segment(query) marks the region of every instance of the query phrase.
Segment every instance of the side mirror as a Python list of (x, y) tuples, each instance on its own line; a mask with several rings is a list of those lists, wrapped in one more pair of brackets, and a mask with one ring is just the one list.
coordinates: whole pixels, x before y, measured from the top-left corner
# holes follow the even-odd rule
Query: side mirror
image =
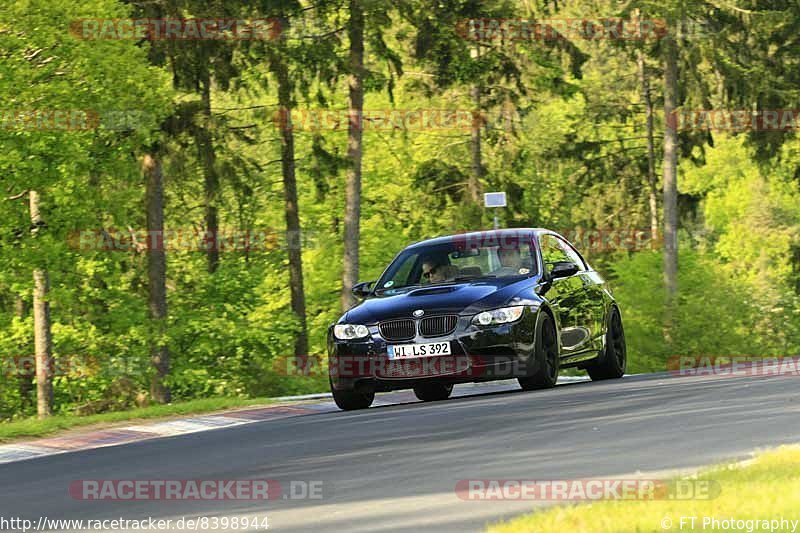
[(352, 294), (359, 298), (364, 298), (368, 296), (371, 292), (371, 288), (375, 281), (370, 281), (368, 282), (362, 282), (358, 283), (352, 287)]
[(569, 277), (579, 272), (579, 266), (571, 262), (565, 261), (560, 261), (553, 264), (550, 271), (550, 276), (552, 279), (556, 279)]

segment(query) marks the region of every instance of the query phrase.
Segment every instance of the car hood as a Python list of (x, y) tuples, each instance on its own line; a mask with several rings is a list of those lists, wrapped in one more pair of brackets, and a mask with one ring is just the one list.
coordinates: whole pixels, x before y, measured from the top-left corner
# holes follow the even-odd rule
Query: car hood
[(427, 315), (444, 314), (472, 314), (505, 305), (522, 289), (536, 283), (532, 278), (500, 278), (498, 279), (485, 279), (468, 282), (421, 287), (408, 290), (400, 289), (373, 296), (365, 300), (348, 311), (339, 322), (342, 323), (373, 324), (387, 319), (412, 317), (413, 311), (422, 309)]

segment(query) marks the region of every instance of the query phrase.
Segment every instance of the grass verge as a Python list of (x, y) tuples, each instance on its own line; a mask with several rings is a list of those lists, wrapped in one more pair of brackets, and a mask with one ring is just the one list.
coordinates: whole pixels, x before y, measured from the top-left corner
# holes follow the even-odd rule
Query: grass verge
[[(716, 481), (719, 485), (720, 495), (714, 499), (627, 501), (605, 501), (596, 503), (554, 507), (491, 526), (489, 533), (504, 533), (566, 531), (616, 532), (626, 531), (690, 531), (694, 530), (763, 531), (764, 526), (757, 526), (755, 521), (789, 519), (788, 527), (781, 527), (772, 531), (793, 531), (791, 520), (800, 520), (800, 511), (797, 504), (800, 500), (800, 446), (790, 446), (759, 454), (751, 464), (718, 466), (698, 474), (697, 479)], [(748, 521), (727, 529), (722, 521), (728, 519)], [(713, 517), (721, 521), (704, 523), (704, 519)], [(692, 528), (687, 517), (697, 517)], [(684, 520), (681, 527), (681, 516)]]
[(174, 417), (180, 415), (198, 414), (234, 408), (275, 403), (267, 398), (246, 399), (234, 398), (211, 398), (194, 400), (163, 405), (157, 405), (129, 410), (105, 413), (85, 416), (67, 415), (57, 415), (41, 420), (33, 418), (0, 423), (0, 443), (25, 438), (42, 437), (66, 430), (89, 426), (105, 426), (123, 422), (133, 422), (140, 420)]

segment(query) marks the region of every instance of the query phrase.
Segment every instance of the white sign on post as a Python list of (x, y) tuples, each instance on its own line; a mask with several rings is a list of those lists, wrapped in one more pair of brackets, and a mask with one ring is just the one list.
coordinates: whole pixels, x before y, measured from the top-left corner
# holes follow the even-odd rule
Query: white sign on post
[(507, 203), (506, 198), (506, 192), (491, 192), (484, 194), (484, 201), (485, 207), (506, 207)]

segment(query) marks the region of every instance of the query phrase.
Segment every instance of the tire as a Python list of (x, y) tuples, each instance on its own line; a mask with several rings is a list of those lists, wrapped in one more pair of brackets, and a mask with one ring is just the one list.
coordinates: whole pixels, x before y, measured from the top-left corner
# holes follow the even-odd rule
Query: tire
[(592, 381), (621, 378), (625, 374), (627, 363), (627, 354), (624, 330), (619, 312), (617, 308), (613, 307), (610, 314), (605, 339), (605, 348), (599, 362), (586, 368)]
[(535, 359), (539, 364), (536, 372), (529, 376), (517, 378), (522, 389), (527, 391), (551, 388), (555, 386), (558, 378), (560, 361), (555, 325), (551, 317), (547, 313), (542, 313), (535, 341)]
[(416, 397), (420, 400), (425, 402), (436, 401), (442, 401), (449, 398), (453, 389), (453, 384), (446, 384), (438, 382), (434, 382), (415, 386), (413, 390)]
[(342, 390), (335, 390), (331, 382), (331, 391), (336, 405), (341, 409), (347, 411), (365, 409), (370, 407), (374, 400), (375, 395), (374, 391), (368, 392), (362, 392)]

